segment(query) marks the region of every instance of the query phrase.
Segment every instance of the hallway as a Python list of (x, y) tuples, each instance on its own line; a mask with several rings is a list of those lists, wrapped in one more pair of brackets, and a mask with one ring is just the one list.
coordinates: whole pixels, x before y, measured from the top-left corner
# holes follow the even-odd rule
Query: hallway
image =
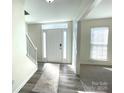
[[(59, 78), (58, 85), (59, 83), (58, 88), (59, 89), (55, 88), (59, 91), (56, 93), (77, 93), (77, 91), (79, 91), (83, 90), (83, 88), (80, 81), (79, 77), (75, 75), (71, 68), (70, 69), (70, 65), (64, 64), (60, 64), (59, 71)], [(59, 64), (44, 63), (38, 63), (38, 69), (37, 71), (25, 85), (20, 91), (19, 93), (39, 93), (40, 92), (37, 92), (38, 91), (33, 91), (35, 86), (36, 86), (37, 83), (41, 76), (42, 78), (43, 74), (45, 74), (43, 69), (44, 67), (47, 68), (47, 66), (45, 66), (45, 64), (50, 65), (57, 65)], [(51, 91), (48, 92), (48, 88), (47, 88), (48, 86), (43, 85), (45, 86), (44, 89), (45, 91), (45, 87), (47, 91), (43, 92), (44, 93), (51, 93)], [(39, 90), (41, 92), (40, 93), (41, 93), (42, 93), (41, 91)], [(48, 78), (47, 76), (46, 78)]]
[[(108, 66), (112, 67), (112, 0), (51, 0), (20, 0), (13, 0), (12, 5), (12, 65), (12, 92), (15, 93), (82, 93), (88, 89), (89, 90), (90, 85), (103, 85), (100, 83), (107, 85), (111, 93), (112, 82), (111, 84), (112, 76), (112, 71), (108, 70), (104, 66)], [(46, 62), (59, 62), (55, 64), (49, 63)], [(96, 82), (88, 82), (93, 79)], [(73, 70), (72, 68), (69, 64), (73, 64)], [(98, 65), (98, 68), (93, 66), (91, 65)], [(80, 66), (85, 64), (89, 66)], [(85, 81), (87, 86), (84, 86)], [(103, 66), (101, 69), (99, 66)], [(39, 61), (38, 66), (36, 65)], [(103, 80), (104, 82), (100, 82)], [(39, 63), (44, 62), (46, 63)]]

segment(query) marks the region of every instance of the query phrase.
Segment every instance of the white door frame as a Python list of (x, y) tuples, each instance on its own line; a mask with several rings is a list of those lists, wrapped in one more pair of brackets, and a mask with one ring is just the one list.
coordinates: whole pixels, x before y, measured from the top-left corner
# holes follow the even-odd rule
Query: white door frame
[[(58, 63), (67, 63), (67, 29), (49, 29), (49, 30), (43, 30), (43, 34), (45, 32), (46, 33), (46, 31), (50, 31), (50, 30), (59, 30), (62, 31), (62, 40), (63, 42), (61, 42), (62, 43), (62, 54), (61, 54), (61, 57), (62, 57), (61, 62)], [(45, 51), (46, 52), (46, 58), (43, 58), (43, 60), (44, 62), (48, 62), (48, 59), (47, 59), (47, 48), (45, 48), (46, 50), (43, 49), (43, 52)], [(66, 43), (66, 46), (65, 47), (66, 49), (64, 49), (64, 43)], [(64, 35), (66, 35), (66, 40), (64, 39)], [(47, 40), (46, 40), (46, 43), (47, 43)], [(66, 54), (65, 57), (64, 54)], [(44, 44), (43, 42), (42, 44)], [(47, 47), (47, 45), (45, 45)], [(66, 32), (66, 33), (65, 32)], [(43, 35), (44, 36), (44, 35)], [(43, 37), (44, 38), (44, 37)], [(45, 37), (46, 38), (46, 37)], [(65, 40), (65, 41), (64, 41)], [(44, 46), (44, 45), (43, 46)], [(64, 53), (65, 52), (65, 53)], [(43, 53), (44, 54), (44, 53)], [(65, 58), (65, 59), (64, 59)]]

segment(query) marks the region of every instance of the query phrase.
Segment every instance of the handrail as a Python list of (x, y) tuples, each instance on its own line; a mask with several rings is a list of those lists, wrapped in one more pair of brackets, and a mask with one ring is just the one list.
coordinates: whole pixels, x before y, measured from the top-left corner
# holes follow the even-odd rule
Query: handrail
[(37, 49), (37, 47), (36, 47), (28, 34), (26, 34), (26, 35), (35, 49)]
[(28, 34), (26, 34), (27, 48), (27, 55), (34, 63), (35, 61), (36, 66), (37, 64), (37, 47), (36, 47)]

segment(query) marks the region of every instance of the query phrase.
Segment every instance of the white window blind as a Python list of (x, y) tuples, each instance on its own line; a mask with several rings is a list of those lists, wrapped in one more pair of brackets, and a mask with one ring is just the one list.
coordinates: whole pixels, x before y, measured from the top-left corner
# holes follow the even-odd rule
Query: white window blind
[(108, 27), (98, 27), (96, 28), (92, 28), (91, 31), (91, 48), (90, 55), (91, 59), (100, 60), (107, 60), (107, 53), (108, 39), (108, 34), (109, 30)]

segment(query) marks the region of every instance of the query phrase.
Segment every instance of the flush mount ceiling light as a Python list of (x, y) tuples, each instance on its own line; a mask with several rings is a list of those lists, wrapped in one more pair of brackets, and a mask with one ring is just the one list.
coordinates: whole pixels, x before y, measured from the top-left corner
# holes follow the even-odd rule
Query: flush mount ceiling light
[(55, 0), (46, 0), (47, 3), (51, 3)]

